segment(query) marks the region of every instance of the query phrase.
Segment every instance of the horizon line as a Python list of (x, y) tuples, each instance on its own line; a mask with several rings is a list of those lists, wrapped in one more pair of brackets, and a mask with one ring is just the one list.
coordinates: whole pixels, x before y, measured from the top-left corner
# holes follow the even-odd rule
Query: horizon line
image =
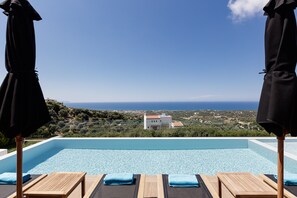
[(188, 103), (186, 102), (193, 103), (227, 103), (236, 102), (234, 103), (241, 102), (258, 102), (260, 101), (248, 100), (243, 101), (239, 100), (232, 100), (228, 101), (95, 101), (91, 102), (83, 101), (60, 101), (63, 103)]

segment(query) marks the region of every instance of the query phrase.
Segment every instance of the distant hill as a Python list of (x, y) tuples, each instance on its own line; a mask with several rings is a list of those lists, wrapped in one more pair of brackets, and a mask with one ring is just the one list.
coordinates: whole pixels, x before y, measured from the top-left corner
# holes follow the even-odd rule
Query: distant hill
[(52, 118), (52, 122), (39, 129), (32, 137), (44, 138), (58, 135), (76, 137), (161, 137), (169, 137), (216, 136), (269, 136), (255, 121), (256, 111), (220, 111), (212, 110), (190, 111), (147, 111), (148, 114), (158, 114), (165, 113), (172, 116), (173, 120), (181, 121), (185, 126), (178, 129), (163, 129), (156, 131), (143, 130), (143, 111), (104, 111), (72, 108), (66, 107), (63, 103), (53, 100), (46, 100), (47, 105)]
[[(157, 114), (166, 113), (167, 115), (171, 115), (173, 120), (181, 121), (184, 125), (182, 128), (170, 129), (165, 128), (157, 131), (143, 129), (143, 117), (144, 111), (104, 111), (84, 109), (72, 108), (67, 107), (62, 103), (55, 100), (47, 99), (46, 101), (52, 120), (51, 122), (38, 129), (36, 133), (32, 134), (30, 138), (48, 138), (59, 135), (66, 137), (192, 137), (237, 136), (270, 136), (255, 122), (256, 111), (220, 111), (212, 110), (190, 111), (147, 111), (146, 114)], [(7, 144), (12, 144), (9, 140), (0, 134), (0, 147)]]
[(52, 100), (47, 99), (46, 101), (52, 120), (50, 123), (40, 128), (32, 137), (47, 137), (59, 135), (64, 136), (118, 136), (116, 133), (125, 131), (127, 129), (126, 125), (129, 124), (129, 127), (138, 126), (142, 121), (142, 113), (121, 112), (113, 111), (104, 111), (84, 109), (72, 108), (66, 107), (63, 103)]

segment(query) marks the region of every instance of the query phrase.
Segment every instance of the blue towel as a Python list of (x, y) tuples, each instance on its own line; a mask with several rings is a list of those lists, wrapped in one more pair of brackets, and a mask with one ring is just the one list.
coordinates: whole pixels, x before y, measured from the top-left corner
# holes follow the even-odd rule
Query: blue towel
[[(7, 172), (0, 174), (0, 184), (5, 185), (12, 185), (16, 184), (16, 173), (14, 172)], [(23, 183), (27, 181), (31, 178), (31, 175), (29, 174), (23, 173), (25, 174), (22, 174), (23, 179)]]
[[(285, 174), (284, 177), (284, 184), (288, 186), (297, 186), (297, 174)], [(277, 179), (277, 175), (274, 175), (275, 179)]]
[(199, 187), (199, 183), (195, 175), (179, 174), (171, 174), (168, 176), (169, 186), (172, 187), (180, 187), (184, 188), (191, 187)]
[(112, 174), (107, 174), (104, 178), (104, 184), (107, 185), (129, 185), (133, 184), (134, 180), (134, 175), (130, 173), (116, 173)]

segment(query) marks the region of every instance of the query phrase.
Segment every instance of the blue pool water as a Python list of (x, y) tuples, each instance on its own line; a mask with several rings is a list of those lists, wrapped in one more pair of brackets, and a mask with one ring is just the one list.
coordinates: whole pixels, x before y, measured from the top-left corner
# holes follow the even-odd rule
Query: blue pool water
[[(48, 173), (58, 171), (83, 171), (92, 175), (96, 174), (122, 172), (144, 173), (148, 174), (171, 173), (185, 173), (190, 174), (199, 173), (203, 174), (214, 175), (218, 172), (251, 172), (256, 174), (263, 173), (270, 173), (275, 174), (277, 171), (276, 160), (277, 162), (276, 152), (272, 149), (263, 146), (263, 142), (247, 138), (143, 138), (54, 138), (24, 149), (23, 171), (31, 173)], [(12, 153), (5, 157), (0, 157), (0, 173), (10, 171), (15, 171), (15, 154)], [(297, 160), (285, 157), (285, 173), (297, 173)]]
[(57, 153), (46, 160), (32, 167), (32, 163), (25, 164), (24, 169), (26, 172), (33, 173), (46, 173), (56, 171), (85, 171), (91, 175), (103, 173), (126, 172), (151, 174), (166, 173), (184, 173), (188, 174), (201, 173), (212, 175), (216, 174), (218, 172), (252, 172), (257, 174), (265, 172), (276, 173), (276, 167), (274, 163), (268, 160), (249, 149), (218, 149), (190, 150), (108, 150), (86, 149), (64, 149), (57, 152)]

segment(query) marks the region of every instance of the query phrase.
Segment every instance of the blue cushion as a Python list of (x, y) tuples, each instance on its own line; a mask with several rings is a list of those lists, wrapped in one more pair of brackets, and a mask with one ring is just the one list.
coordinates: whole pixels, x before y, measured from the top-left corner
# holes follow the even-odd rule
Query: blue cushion
[[(297, 186), (297, 174), (285, 174), (284, 177), (284, 184), (288, 186)], [(275, 175), (273, 176), (277, 179), (278, 178), (277, 175)]]
[[(16, 173), (14, 172), (7, 172), (0, 174), (0, 184), (1, 184), (7, 185), (16, 184)], [(23, 183), (27, 181), (31, 178), (31, 175), (29, 174), (26, 173), (22, 174), (23, 179)]]
[(134, 175), (130, 173), (115, 173), (111, 174), (107, 174), (104, 178), (104, 184), (107, 185), (128, 185), (133, 184), (134, 180)]
[(171, 174), (168, 176), (169, 186), (172, 187), (199, 187), (199, 183), (195, 175), (179, 174)]

